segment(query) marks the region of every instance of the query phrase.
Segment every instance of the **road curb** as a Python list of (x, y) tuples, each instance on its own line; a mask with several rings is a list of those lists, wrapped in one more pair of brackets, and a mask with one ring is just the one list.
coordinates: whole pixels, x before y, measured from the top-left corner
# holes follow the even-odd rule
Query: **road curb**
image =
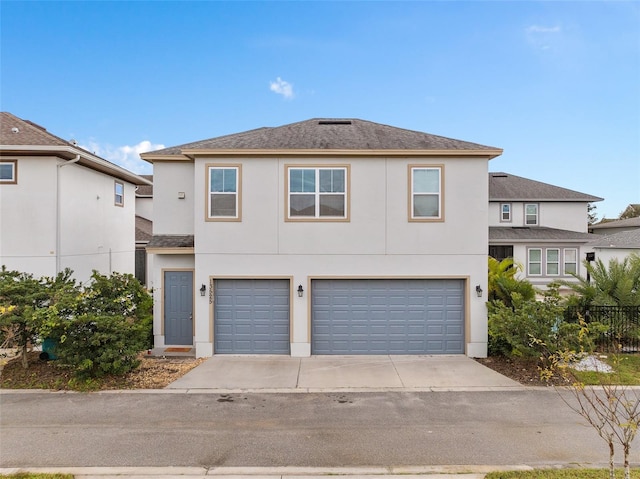
[(109, 479), (114, 478), (143, 479), (158, 477), (165, 479), (187, 477), (191, 479), (213, 477), (222, 478), (226, 477), (238, 479), (244, 477), (255, 479), (306, 479), (344, 476), (353, 479), (375, 478), (383, 475), (388, 479), (410, 479), (414, 477), (424, 477), (428, 479), (435, 479), (455, 477), (462, 479), (483, 479), (487, 473), (495, 471), (532, 470), (532, 467), (524, 465), (502, 465), (498, 466), (484, 465), (451, 465), (449, 466), (402, 466), (382, 467), (378, 466), (364, 467), (219, 467), (63, 467), (38, 467), (0, 468), (0, 475), (13, 474), (23, 472), (72, 474), (77, 479)]

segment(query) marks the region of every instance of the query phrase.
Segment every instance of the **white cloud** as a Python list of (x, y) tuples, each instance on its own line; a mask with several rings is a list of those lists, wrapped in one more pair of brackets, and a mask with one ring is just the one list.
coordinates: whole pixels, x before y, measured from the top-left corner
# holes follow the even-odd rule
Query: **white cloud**
[(543, 50), (548, 50), (558, 43), (558, 37), (562, 32), (562, 28), (559, 26), (546, 26), (534, 24), (526, 28), (525, 30), (529, 44), (536, 49)]
[(98, 156), (138, 174), (152, 174), (152, 165), (144, 160), (140, 159), (139, 154), (165, 148), (164, 144), (153, 144), (148, 140), (144, 140), (133, 146), (127, 145), (121, 146), (103, 145), (98, 143), (93, 140), (89, 140), (88, 145), (78, 145), (82, 148), (93, 153)]
[(276, 93), (282, 95), (286, 99), (291, 99), (294, 97), (293, 86), (292, 84), (288, 82), (283, 80), (279, 77), (277, 77), (276, 81), (270, 82), (270, 90)]

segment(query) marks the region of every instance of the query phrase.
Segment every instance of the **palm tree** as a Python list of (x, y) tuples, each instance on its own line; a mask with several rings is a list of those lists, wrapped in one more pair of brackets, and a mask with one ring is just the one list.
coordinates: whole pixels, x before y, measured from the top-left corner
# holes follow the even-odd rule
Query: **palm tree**
[(640, 306), (640, 256), (635, 254), (620, 260), (612, 258), (606, 266), (601, 259), (591, 262), (583, 261), (589, 280), (577, 275), (578, 283), (562, 282), (581, 297), (581, 304), (586, 305)]
[(524, 300), (534, 299), (535, 295), (535, 291), (531, 283), (525, 280), (520, 280), (516, 278), (517, 273), (521, 270), (521, 266), (514, 261), (513, 258), (506, 258), (500, 261), (490, 256), (488, 258), (488, 297), (489, 301), (500, 301), (508, 306), (513, 307), (512, 300), (512, 293), (516, 292), (520, 294)]

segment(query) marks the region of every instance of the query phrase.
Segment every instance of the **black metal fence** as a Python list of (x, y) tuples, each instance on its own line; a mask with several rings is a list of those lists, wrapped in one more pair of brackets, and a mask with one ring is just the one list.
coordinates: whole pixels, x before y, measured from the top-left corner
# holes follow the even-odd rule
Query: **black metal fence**
[(627, 352), (640, 352), (640, 306), (592, 306), (585, 307), (569, 307), (565, 312), (565, 319), (569, 322), (578, 322), (580, 314), (587, 323), (594, 322), (598, 322), (608, 327), (607, 331), (601, 334), (596, 343), (599, 350), (610, 352), (616, 351)]

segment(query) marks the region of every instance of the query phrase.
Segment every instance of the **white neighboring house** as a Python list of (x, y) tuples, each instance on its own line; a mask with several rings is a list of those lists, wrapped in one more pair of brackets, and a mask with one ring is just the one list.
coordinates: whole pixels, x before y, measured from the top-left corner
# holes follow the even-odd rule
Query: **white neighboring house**
[(602, 198), (501, 172), (491, 172), (489, 178), (489, 255), (499, 260), (511, 257), (524, 268), (519, 277), (527, 279), (536, 287), (544, 289), (549, 283), (558, 280), (571, 281), (575, 279), (572, 274), (584, 275), (582, 262), (591, 250), (586, 244), (595, 237), (588, 233), (588, 203), (602, 201)]
[(593, 259), (600, 259), (606, 266), (612, 258), (620, 261), (632, 254), (640, 254), (640, 217), (635, 217), (622, 220), (610, 221), (589, 226), (595, 235), (595, 239), (587, 245), (593, 249), (595, 254)]
[(104, 274), (115, 272), (134, 274), (135, 226), (135, 185), (148, 185), (149, 181), (101, 158), (48, 132), (42, 127), (3, 111), (0, 115), (0, 264), (10, 269), (33, 273), (36, 277), (53, 276), (66, 268), (73, 269), (76, 280), (87, 281), (94, 269)]
[(194, 346), (197, 357), (219, 354), (280, 354), (296, 356), (343, 354), (463, 354), (479, 358), (487, 355), (487, 313), (486, 309), (488, 206), (487, 176), (489, 160), (503, 153), (500, 149), (356, 119), (313, 119), (278, 127), (253, 130), (142, 154), (142, 158), (154, 164), (154, 234), (146, 250), (153, 257), (150, 284), (154, 292), (154, 334), (156, 347)]

